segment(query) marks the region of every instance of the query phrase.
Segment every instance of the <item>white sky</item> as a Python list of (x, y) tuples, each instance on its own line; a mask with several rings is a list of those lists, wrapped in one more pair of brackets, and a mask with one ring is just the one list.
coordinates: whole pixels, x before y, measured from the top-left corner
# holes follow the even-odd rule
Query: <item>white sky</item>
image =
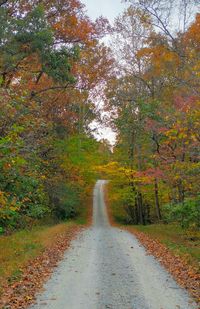
[[(106, 17), (110, 22), (112, 24), (113, 24), (114, 20), (119, 14), (123, 12), (126, 6), (121, 0), (82, 0), (80, 1), (86, 5), (85, 10), (86, 8), (87, 14), (92, 20), (94, 20), (100, 16)], [(106, 128), (98, 128), (98, 134), (95, 134), (96, 138), (100, 139), (104, 138), (109, 140), (111, 144), (114, 144), (115, 140), (115, 133), (108, 127)], [(98, 126), (99, 125), (95, 122), (94, 121), (91, 127), (94, 128)]]
[(125, 4), (120, 2), (122, 1), (120, 0), (82, 0), (80, 1), (86, 5), (87, 14), (91, 17), (90, 18), (94, 20), (101, 15), (107, 18), (111, 22), (113, 22), (115, 17), (124, 10), (125, 6)]

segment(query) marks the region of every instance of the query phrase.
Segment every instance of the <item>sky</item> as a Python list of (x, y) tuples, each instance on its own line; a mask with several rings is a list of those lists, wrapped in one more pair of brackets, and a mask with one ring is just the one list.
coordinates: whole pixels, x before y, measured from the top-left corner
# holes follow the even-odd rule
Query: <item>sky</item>
[(125, 4), (120, 2), (122, 1), (120, 0), (81, 0), (81, 2), (85, 4), (87, 12), (91, 19), (95, 20), (98, 17), (102, 15), (103, 16), (109, 19), (110, 22), (113, 22), (115, 17), (121, 13), (125, 7)]
[[(120, 2), (122, 1), (120, 0), (82, 0), (80, 1), (86, 5), (86, 7), (87, 15), (93, 20), (94, 20), (100, 16), (104, 16), (105, 17), (109, 20), (112, 25), (114, 21), (114, 20), (119, 14), (123, 12), (125, 8), (125, 4)], [(101, 128), (98, 128), (98, 134), (94, 134), (97, 139), (108, 139), (112, 145), (115, 141), (115, 134), (109, 127)], [(98, 126), (98, 125), (95, 121), (92, 125), (92, 128), (94, 128)]]

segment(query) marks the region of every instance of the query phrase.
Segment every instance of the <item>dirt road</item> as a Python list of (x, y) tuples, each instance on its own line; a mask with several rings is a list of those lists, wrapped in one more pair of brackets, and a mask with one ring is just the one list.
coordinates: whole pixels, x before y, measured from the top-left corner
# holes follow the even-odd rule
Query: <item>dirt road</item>
[(31, 309), (45, 308), (50, 309), (141, 309), (195, 309), (195, 304), (191, 302), (187, 293), (177, 285), (170, 275), (166, 272), (152, 256), (147, 255), (145, 250), (139, 243), (134, 236), (125, 231), (111, 227), (109, 224), (103, 196), (103, 187), (105, 183), (103, 180), (97, 182), (94, 191), (94, 199), (93, 226), (89, 229), (85, 230), (72, 244), (71, 248), (67, 251), (63, 260), (59, 265), (55, 272), (45, 286), (44, 292), (38, 296), (36, 305), (32, 306)]

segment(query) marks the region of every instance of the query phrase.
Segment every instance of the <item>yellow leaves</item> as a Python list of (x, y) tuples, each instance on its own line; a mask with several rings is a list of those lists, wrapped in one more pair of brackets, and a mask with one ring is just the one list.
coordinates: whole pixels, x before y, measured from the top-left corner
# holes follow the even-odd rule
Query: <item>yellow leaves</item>
[(19, 209), (19, 205), (17, 203), (16, 197), (12, 197), (12, 199), (7, 192), (0, 191), (0, 219), (4, 219), (2, 220), (8, 219), (10, 218), (12, 214), (10, 213), (14, 212), (17, 212)]
[(197, 140), (197, 136), (195, 134), (191, 134), (190, 138), (195, 142), (199, 141)]
[(7, 201), (5, 193), (2, 191), (0, 191), (0, 208), (1, 210), (4, 206), (5, 207)]
[(186, 134), (183, 132), (182, 132), (178, 134), (178, 138), (182, 139), (187, 138), (187, 134)]
[(13, 206), (11, 204), (10, 210), (12, 211), (16, 211), (18, 208), (19, 207)]
[(180, 179), (180, 175), (175, 175), (174, 178), (174, 180), (179, 180)]
[(98, 171), (106, 172), (111, 173), (114, 171), (117, 172), (115, 171), (119, 170), (120, 167), (118, 162), (113, 161), (105, 165), (97, 166), (96, 169)]
[(117, 179), (120, 183), (120, 181), (124, 183), (132, 181), (135, 185), (145, 185), (153, 183), (155, 177), (152, 173), (152, 175), (148, 175), (148, 173), (142, 172), (137, 171), (139, 170), (120, 166), (119, 163), (115, 162), (110, 162), (110, 163), (104, 166), (99, 166), (96, 168), (97, 170), (105, 173), (108, 179)]
[(178, 132), (178, 131), (174, 129), (171, 129), (165, 132), (165, 136), (172, 138), (176, 137)]
[(189, 143), (189, 139), (193, 136), (191, 136), (191, 133), (189, 137), (188, 134), (189, 132), (187, 127), (180, 127), (184, 125), (179, 122), (177, 122), (172, 129), (169, 130), (165, 132), (165, 136), (169, 138), (168, 139), (169, 141), (173, 141), (184, 140), (187, 145)]

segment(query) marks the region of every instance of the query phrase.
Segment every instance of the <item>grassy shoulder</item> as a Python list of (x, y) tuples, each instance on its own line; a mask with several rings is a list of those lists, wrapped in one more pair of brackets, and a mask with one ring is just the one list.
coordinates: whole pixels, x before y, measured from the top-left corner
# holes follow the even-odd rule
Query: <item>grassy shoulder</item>
[(175, 224), (153, 224), (144, 226), (142, 225), (129, 225), (125, 224), (126, 213), (119, 201), (118, 196), (118, 192), (115, 192), (109, 183), (106, 189), (106, 197), (110, 219), (112, 223), (122, 227), (128, 227), (129, 230), (134, 232), (134, 230), (144, 233), (153, 239), (155, 239), (166, 246), (174, 255), (179, 256), (185, 260), (189, 264), (187, 265), (192, 265), (195, 269), (199, 269), (200, 261), (200, 232), (196, 231), (184, 230), (179, 226)]
[(79, 214), (75, 220), (71, 220), (55, 224), (48, 224), (42, 223), (34, 226), (30, 229), (26, 229), (14, 232), (13, 234), (6, 236), (1, 235), (0, 238), (0, 294), (2, 291), (3, 282), (7, 281), (11, 284), (16, 281), (19, 281), (23, 273), (23, 269), (27, 266), (36, 258), (42, 255), (45, 250), (50, 248), (54, 246), (57, 240), (60, 235), (68, 235), (76, 229), (89, 225), (91, 221), (92, 201), (92, 194), (88, 194), (88, 198), (79, 208)]
[(137, 230), (146, 234), (152, 238), (159, 240), (163, 244), (171, 251), (175, 254), (183, 258), (189, 264), (193, 266), (198, 270), (200, 263), (200, 232), (190, 231), (185, 231), (180, 227), (174, 224), (151, 224), (153, 225), (141, 226), (132, 226)]
[(53, 244), (59, 234), (65, 233), (74, 227), (76, 223), (74, 222), (66, 222), (68, 223), (63, 223), (52, 226), (36, 226), (29, 230), (24, 230), (16, 232), (9, 236), (0, 236), (0, 282), (4, 282), (6, 279), (11, 282), (15, 281), (19, 279), (22, 272), (22, 268), (28, 264), (30, 260), (32, 260), (42, 253), (42, 252)]

